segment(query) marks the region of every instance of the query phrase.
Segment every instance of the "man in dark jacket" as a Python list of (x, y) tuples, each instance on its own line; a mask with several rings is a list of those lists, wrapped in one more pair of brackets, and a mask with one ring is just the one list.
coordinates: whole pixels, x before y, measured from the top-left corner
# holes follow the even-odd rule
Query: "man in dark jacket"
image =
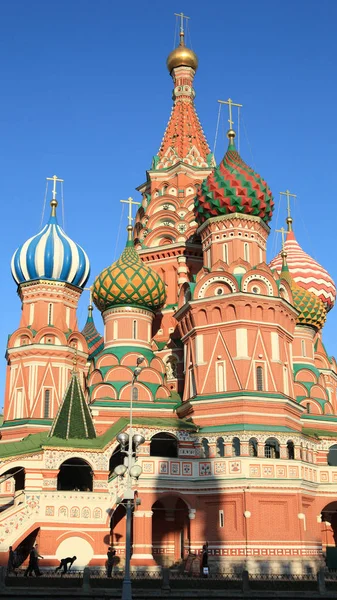
[(114, 559), (115, 553), (116, 555), (116, 550), (112, 549), (112, 547), (110, 547), (108, 548), (107, 557), (107, 577), (110, 578), (111, 578)]
[[(71, 557), (69, 557), (62, 559), (61, 559), (59, 566), (55, 569), (55, 573), (63, 567), (63, 573), (67, 573), (67, 571), (70, 570), (71, 567), (76, 560), (78, 558), (75, 556)], [(69, 565), (69, 569), (68, 569), (68, 565)]]
[(38, 564), (38, 560), (39, 558), (43, 558), (38, 552), (38, 545), (36, 544), (31, 550), (29, 556), (29, 563), (27, 568), (24, 574), (26, 576), (32, 576), (33, 570), (36, 576), (41, 576), (42, 574), (40, 571)]
[(12, 572), (16, 574), (15, 567), (16, 569), (16, 558), (15, 553), (12, 548), (12, 546), (10, 546), (9, 549), (8, 561), (7, 566), (7, 573), (8, 575)]

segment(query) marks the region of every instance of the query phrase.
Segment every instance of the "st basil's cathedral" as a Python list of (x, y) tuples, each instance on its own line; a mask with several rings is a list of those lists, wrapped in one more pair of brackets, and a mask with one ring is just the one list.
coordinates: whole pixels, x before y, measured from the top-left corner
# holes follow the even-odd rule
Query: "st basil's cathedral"
[[(337, 517), (337, 366), (322, 342), (322, 327), (336, 297), (336, 286), (327, 271), (305, 252), (296, 240), (296, 225), (289, 214), (281, 250), (268, 265), (265, 255), (274, 205), (273, 195), (265, 180), (244, 162), (236, 148), (234, 128), (228, 130), (228, 150), (217, 166), (195, 110), (194, 78), (199, 63), (196, 54), (186, 46), (182, 29), (179, 46), (168, 55), (167, 66), (173, 81), (173, 108), (158, 152), (154, 157), (134, 203), (130, 197), (126, 244), (120, 258), (108, 267), (111, 257), (101, 257), (102, 273), (93, 275), (87, 321), (81, 332), (77, 320), (77, 304), (90, 275), (89, 258), (80, 244), (70, 239), (58, 223), (56, 193), (58, 180), (55, 175), (49, 222), (15, 251), (10, 266), (22, 307), (17, 329), (9, 335), (6, 352), (7, 370), (3, 422), (0, 429), (0, 556), (4, 565), (11, 545), (24, 562), (33, 543), (38, 542), (43, 566), (55, 566), (60, 558), (77, 554), (77, 566), (105, 566), (108, 545), (113, 546), (120, 568), (125, 561), (125, 481), (117, 467), (126, 463), (120, 441), (130, 428), (131, 403), (133, 432), (143, 441), (136, 450), (140, 476), (132, 481), (136, 500), (132, 517), (132, 568), (178, 565), (207, 542), (211, 568), (230, 571), (244, 567), (256, 573), (267, 565), (270, 572), (316, 572), (326, 561), (336, 561)], [(104, 337), (95, 327), (95, 323), (103, 316)], [(132, 207), (139, 205), (132, 225)]]

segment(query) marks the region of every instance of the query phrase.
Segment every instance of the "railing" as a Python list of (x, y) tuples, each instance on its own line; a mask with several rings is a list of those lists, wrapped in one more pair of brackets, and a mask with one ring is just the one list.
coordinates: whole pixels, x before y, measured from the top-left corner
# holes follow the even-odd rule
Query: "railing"
[[(337, 572), (329, 572), (322, 569), (316, 574), (310, 573), (301, 575), (284, 573), (262, 573), (250, 574), (246, 571), (231, 573), (223, 571), (209, 572), (208, 576), (182, 572), (165, 568), (153, 570), (144, 568), (131, 572), (132, 584), (136, 589), (161, 590), (162, 595), (171, 590), (176, 591), (199, 590), (229, 590), (255, 593), (262, 590), (275, 596), (275, 592), (280, 591), (296, 592), (297, 596), (313, 593), (323, 593), (337, 590)], [(55, 574), (55, 568), (41, 569), (42, 577), (35, 577), (35, 575), (29, 579), (29, 587), (75, 587), (121, 589), (124, 573), (121, 569), (114, 569), (111, 578), (106, 577), (106, 568), (86, 568), (82, 570), (71, 570), (66, 573), (59, 571)], [(17, 569), (16, 573), (6, 574), (6, 567), (0, 567), (0, 579), (6, 587), (23, 587), (27, 585), (24, 568)]]

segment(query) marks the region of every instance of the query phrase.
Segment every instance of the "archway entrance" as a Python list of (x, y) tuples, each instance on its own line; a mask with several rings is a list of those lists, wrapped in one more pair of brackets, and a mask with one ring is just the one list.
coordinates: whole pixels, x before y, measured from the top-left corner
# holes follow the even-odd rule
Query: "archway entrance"
[(190, 527), (187, 504), (180, 498), (176, 496), (169, 496), (155, 502), (152, 507), (153, 514), (152, 521), (152, 534), (153, 556), (157, 563), (164, 566), (170, 566), (179, 562), (186, 558), (189, 552), (190, 540)]
[(72, 458), (67, 460), (61, 464), (57, 479), (57, 490), (68, 491), (72, 490), (79, 491), (92, 491), (93, 487), (93, 473), (91, 467), (85, 460), (78, 458)]
[(326, 505), (321, 512), (321, 520), (322, 548), (326, 558), (326, 563), (329, 569), (337, 569), (337, 500)]

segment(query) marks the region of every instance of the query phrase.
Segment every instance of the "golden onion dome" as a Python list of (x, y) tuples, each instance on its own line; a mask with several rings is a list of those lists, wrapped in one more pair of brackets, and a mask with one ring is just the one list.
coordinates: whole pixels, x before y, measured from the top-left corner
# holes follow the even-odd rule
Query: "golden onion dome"
[(198, 59), (196, 54), (190, 49), (185, 46), (184, 38), (184, 34), (182, 31), (180, 34), (180, 42), (179, 46), (172, 51), (169, 55), (167, 59), (167, 66), (170, 73), (171, 73), (173, 69), (182, 66), (187, 66), (193, 68), (196, 72), (198, 65)]

